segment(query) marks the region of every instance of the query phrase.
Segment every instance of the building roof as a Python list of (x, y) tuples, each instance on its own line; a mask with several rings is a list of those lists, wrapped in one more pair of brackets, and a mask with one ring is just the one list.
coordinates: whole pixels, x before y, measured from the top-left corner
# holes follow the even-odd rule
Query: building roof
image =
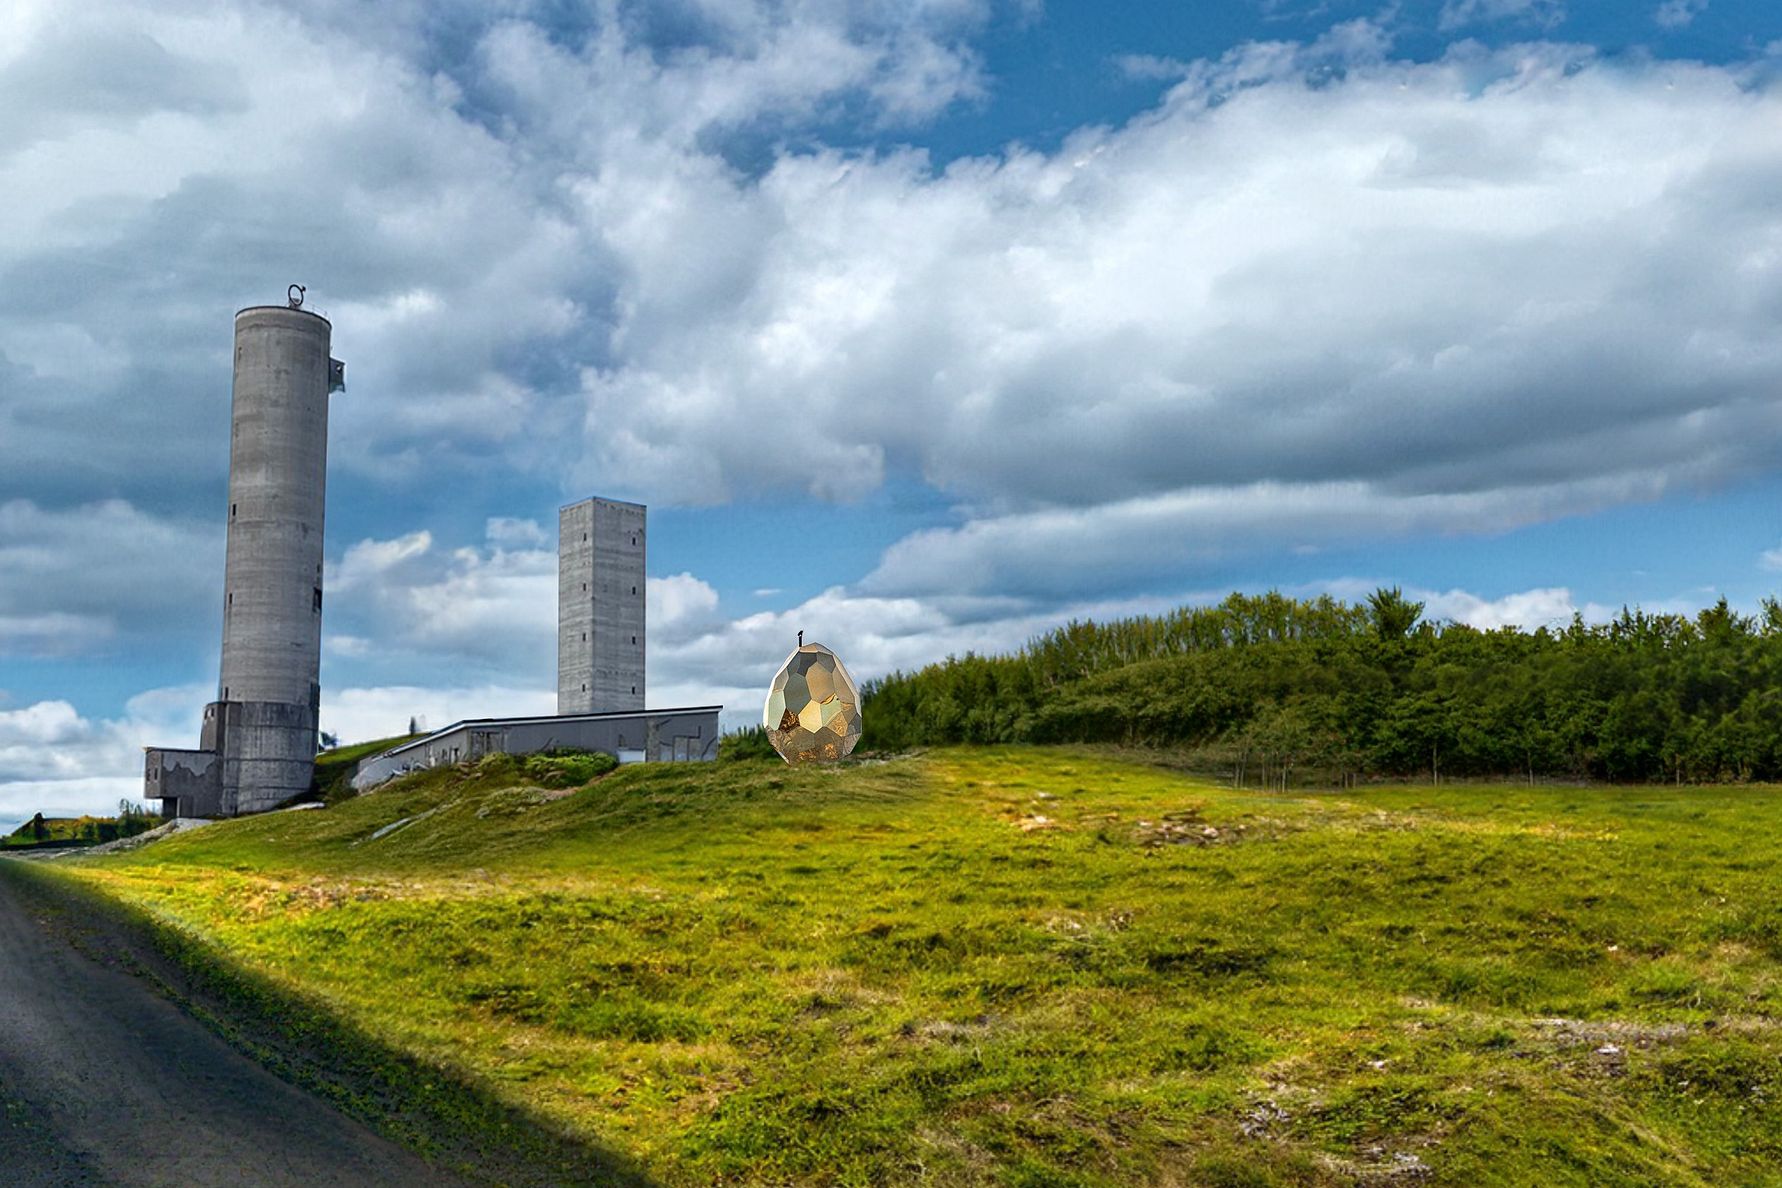
[(716, 713), (722, 710), (722, 705), (566, 714), (556, 714), (461, 720), (424, 736), (366, 757), (367, 760), (394, 754), (423, 745), (442, 736), (464, 728), (597, 720), (638, 719), (707, 712)]

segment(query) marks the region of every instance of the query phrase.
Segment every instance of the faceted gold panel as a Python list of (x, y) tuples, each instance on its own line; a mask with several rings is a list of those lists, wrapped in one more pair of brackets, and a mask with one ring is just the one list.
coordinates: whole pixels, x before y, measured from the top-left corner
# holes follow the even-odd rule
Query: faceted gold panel
[(861, 734), (858, 688), (837, 655), (821, 644), (803, 644), (792, 652), (771, 683), (764, 709), (764, 724), (773, 747), (790, 764), (841, 759), (853, 750)]

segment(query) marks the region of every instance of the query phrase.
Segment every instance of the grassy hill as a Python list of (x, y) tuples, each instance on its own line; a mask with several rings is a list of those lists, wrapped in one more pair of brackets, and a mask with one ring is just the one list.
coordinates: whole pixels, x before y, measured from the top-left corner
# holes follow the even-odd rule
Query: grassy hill
[(349, 782), (362, 759), (424, 736), (420, 734), (411, 734), (349, 745), (320, 752), (316, 757), (313, 787), (316, 797), (328, 805), (357, 794)]
[(1464, 787), (1285, 796), (1223, 789), (1106, 752), (1000, 748), (794, 772), (777, 764), (636, 765), (570, 791), (530, 787), (512, 759), (421, 774), (327, 809), (218, 823), (125, 855), (67, 860), (38, 877), (75, 880), (174, 925), (194, 948), (304, 1005), (288, 1025), (312, 1029), (321, 1017), (419, 1069), (345, 1098), (348, 1106), (400, 1136), (417, 1110), (494, 1148), (513, 1137), (494, 1116), (428, 1104), (439, 1082), (461, 1083), (671, 1184), (1721, 1184), (1766, 1182), (1782, 1164), (1782, 902), (1775, 893), (1782, 853), (1774, 789)]

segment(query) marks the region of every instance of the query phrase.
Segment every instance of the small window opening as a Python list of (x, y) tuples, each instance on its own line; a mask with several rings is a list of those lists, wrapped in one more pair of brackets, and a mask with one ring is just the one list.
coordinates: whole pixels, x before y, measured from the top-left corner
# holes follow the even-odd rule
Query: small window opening
[(638, 592), (637, 587), (633, 586), (631, 589), (631, 594), (635, 596)]
[(313, 589), (313, 610), (318, 613), (322, 610), (323, 594), (322, 588), (318, 586)]
[(236, 516), (237, 505), (235, 503), (231, 503), (230, 508), (230, 517), (233, 518)]

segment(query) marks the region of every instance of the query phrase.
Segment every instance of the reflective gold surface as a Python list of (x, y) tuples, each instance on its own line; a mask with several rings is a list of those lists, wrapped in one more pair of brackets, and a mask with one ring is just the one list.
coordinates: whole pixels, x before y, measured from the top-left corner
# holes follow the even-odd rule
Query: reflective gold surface
[(764, 725), (774, 749), (790, 764), (840, 759), (848, 755), (858, 742), (861, 732), (858, 688), (838, 657), (822, 644), (803, 644), (792, 652), (771, 683), (764, 710)]

